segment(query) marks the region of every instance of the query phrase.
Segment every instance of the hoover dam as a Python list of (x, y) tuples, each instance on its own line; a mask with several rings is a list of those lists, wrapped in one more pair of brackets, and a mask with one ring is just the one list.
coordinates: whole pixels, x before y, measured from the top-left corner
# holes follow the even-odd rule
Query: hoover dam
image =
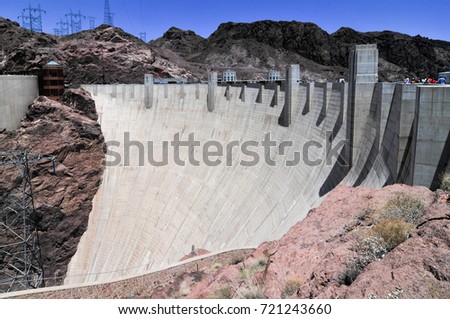
[[(217, 83), (217, 73), (211, 73), (207, 84), (154, 84), (151, 76), (147, 76), (145, 85), (83, 85), (95, 101), (101, 127), (108, 146), (105, 170), (101, 186), (95, 197), (87, 228), (69, 265), (64, 284), (73, 285), (104, 282), (167, 268), (195, 249), (204, 249), (214, 253), (238, 248), (255, 247), (262, 242), (280, 238), (293, 225), (304, 218), (310, 209), (319, 205), (329, 191), (339, 184), (352, 186), (363, 185), (378, 188), (395, 182), (436, 188), (441, 174), (450, 167), (450, 85), (412, 85), (378, 82), (378, 52), (375, 45), (356, 46), (350, 57), (350, 80), (345, 83), (304, 83), (300, 81), (301, 67), (296, 65), (289, 66), (283, 83)], [(7, 109), (1, 111), (8, 116)]]

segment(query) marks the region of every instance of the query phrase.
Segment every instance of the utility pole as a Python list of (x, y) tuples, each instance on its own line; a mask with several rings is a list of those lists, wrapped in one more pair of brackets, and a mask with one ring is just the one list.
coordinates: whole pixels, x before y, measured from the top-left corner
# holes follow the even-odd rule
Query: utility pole
[(34, 205), (33, 190), (31, 180), (30, 164), (35, 163), (39, 163), (52, 162), (53, 174), (55, 174), (56, 164), (54, 156), (46, 157), (38, 156), (30, 158), (26, 150), (16, 151), (0, 152), (0, 166), (13, 166), (18, 170), (22, 181), (17, 185), (14, 199), (9, 200), (1, 214), (0, 229), (1, 233), (0, 240), (0, 292), (6, 292), (43, 287), (45, 285), (44, 280), (44, 270), (41, 259), (41, 253), (37, 223)]
[(66, 14), (66, 18), (69, 17), (71, 33), (77, 33), (82, 31), (82, 19), (84, 19), (87, 17), (83, 15), (82, 15), (79, 9), (78, 13), (73, 13), (71, 9), (70, 13)]
[(18, 17), (22, 20), (22, 27), (26, 28), (33, 32), (42, 32), (42, 13), (46, 14), (46, 11), (42, 9), (41, 8), (39, 4), (37, 8), (32, 8), (30, 3), (29, 7), (22, 10), (22, 14)]

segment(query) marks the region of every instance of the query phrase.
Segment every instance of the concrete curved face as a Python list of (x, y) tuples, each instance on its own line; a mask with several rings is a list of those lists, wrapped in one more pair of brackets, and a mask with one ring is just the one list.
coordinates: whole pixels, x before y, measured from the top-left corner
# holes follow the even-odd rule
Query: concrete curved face
[[(292, 111), (292, 125), (288, 128), (277, 125), (284, 101), (284, 93), (273, 90), (246, 87), (244, 102), (241, 87), (217, 87), (215, 111), (207, 112), (207, 85), (174, 85), (154, 87), (154, 105), (150, 110), (144, 107), (144, 86), (134, 85), (104, 86), (86, 86), (96, 101), (101, 125), (106, 141), (120, 141), (120, 146), (110, 146), (109, 150), (120, 153), (121, 161), (117, 166), (107, 166), (100, 190), (96, 196), (87, 231), (82, 238), (77, 252), (71, 261), (65, 283), (102, 281), (166, 267), (190, 252), (193, 246), (214, 252), (227, 249), (254, 246), (264, 241), (278, 238), (320, 201), (319, 193), (334, 166), (336, 158), (327, 163), (325, 145), (328, 131), (332, 131), (343, 117), (345, 84), (338, 84), (331, 86), (317, 85), (308, 105), (308, 85), (298, 87), (296, 94), (296, 106)], [(178, 132), (182, 141), (186, 141), (192, 132), (201, 146), (195, 147), (194, 158), (200, 161), (199, 167), (189, 163), (187, 147), (180, 147), (180, 158), (186, 161), (185, 167), (175, 163), (171, 143)], [(219, 159), (223, 162), (217, 166), (209, 166), (202, 162), (203, 146), (209, 141), (217, 141), (224, 149), (223, 156), (210, 156), (211, 161)], [(245, 141), (257, 141), (259, 146), (251, 146), (247, 149), (260, 155), (259, 163), (252, 166), (243, 165), (242, 161), (252, 161), (256, 156), (246, 156), (239, 147), (232, 147), (231, 166), (227, 165), (227, 147), (237, 143), (242, 146)], [(169, 157), (168, 165), (158, 167), (148, 163), (148, 141), (153, 141), (153, 156), (157, 161), (163, 157), (163, 141), (168, 141)], [(320, 143), (309, 148), (308, 156), (293, 166), (287, 166), (286, 161), (295, 160), (294, 151), (303, 157), (302, 148), (308, 140)], [(275, 144), (268, 155), (275, 164), (265, 162), (265, 147), (261, 144), (268, 132)], [(136, 144), (129, 146), (130, 164), (126, 162), (124, 141), (129, 133), (130, 142), (138, 141), (145, 146), (145, 156)], [(332, 146), (338, 145), (338, 141), (345, 138), (346, 124), (341, 122)], [(284, 156), (279, 144), (284, 141), (292, 141), (294, 146), (285, 148)], [(107, 156), (107, 160), (118, 159), (114, 156)], [(213, 153), (217, 147), (211, 146), (209, 150)], [(324, 106), (328, 115), (323, 118)], [(139, 163), (140, 156), (144, 158), (144, 163)]]
[[(297, 84), (291, 90), (290, 127), (279, 126), (280, 115), (285, 111), (285, 93), (278, 86), (215, 87), (215, 95), (207, 97), (208, 85), (153, 85), (151, 96), (146, 85), (85, 86), (95, 99), (103, 132), (107, 142), (115, 141), (109, 148), (108, 161), (118, 160), (106, 168), (101, 186), (95, 198), (87, 229), (69, 266), (64, 284), (73, 284), (105, 281), (164, 268), (178, 261), (194, 247), (216, 252), (229, 249), (255, 246), (262, 242), (279, 238), (292, 226), (304, 217), (310, 208), (317, 206), (328, 192), (338, 184), (381, 187), (387, 183), (402, 182), (429, 186), (431, 181), (424, 171), (436, 172), (436, 165), (448, 151), (450, 119), (449, 88), (428, 88), (389, 83), (320, 83)], [(181, 145), (179, 156), (187, 165), (178, 165), (172, 144), (177, 133), (181, 141), (187, 141), (191, 133), (197, 143), (192, 152)], [(219, 166), (208, 165), (202, 161), (205, 145), (212, 154), (222, 146), (223, 152), (210, 157), (210, 161), (221, 160)], [(169, 155), (167, 165), (157, 166), (148, 162), (149, 157), (159, 162), (166, 149)], [(269, 132), (274, 145), (269, 150), (261, 143)], [(254, 165), (244, 165), (255, 158), (257, 153), (261, 161)], [(213, 98), (214, 110), (208, 111), (207, 99)], [(425, 151), (430, 144), (429, 139), (433, 139), (433, 152)], [(189, 157), (201, 163), (189, 163)], [(147, 108), (150, 96), (153, 106)], [(342, 166), (345, 160), (351, 167)], [(291, 163), (299, 157), (298, 163)], [(442, 103), (432, 104), (441, 99)]]

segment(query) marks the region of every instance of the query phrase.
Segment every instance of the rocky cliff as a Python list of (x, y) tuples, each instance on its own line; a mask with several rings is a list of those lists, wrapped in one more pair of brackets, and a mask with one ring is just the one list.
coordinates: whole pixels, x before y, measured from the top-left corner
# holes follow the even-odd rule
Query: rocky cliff
[(402, 34), (390, 31), (362, 33), (348, 28), (342, 28), (331, 35), (313, 23), (262, 21), (251, 23), (224, 23), (206, 40), (193, 32), (172, 27), (161, 37), (146, 44), (139, 39), (119, 29), (103, 25), (98, 28), (63, 37), (58, 37), (41, 33), (32, 33), (22, 28), (16, 23), (0, 17), (0, 73), (23, 73), (38, 69), (50, 60), (56, 60), (65, 66), (68, 83), (143, 83), (144, 73), (151, 73), (159, 77), (181, 77), (196, 81), (207, 78), (208, 71), (212, 70), (222, 71), (230, 67), (236, 70), (240, 78), (264, 79), (267, 71), (271, 69), (284, 70), (288, 64), (300, 64), (303, 80), (326, 81), (333, 81), (338, 77), (348, 77), (348, 54), (355, 44), (377, 43), (379, 49), (380, 57), (379, 69), (380, 79), (384, 81), (398, 81), (408, 77), (412, 78), (437, 77), (439, 72), (450, 70), (450, 46), (449, 42)]
[[(100, 184), (104, 166), (104, 139), (99, 125), (96, 121), (97, 115), (94, 103), (88, 92), (78, 89), (66, 90), (63, 99), (63, 104), (49, 100), (45, 97), (39, 97), (30, 106), (26, 117), (22, 120), (21, 127), (14, 131), (0, 132), (0, 152), (26, 149), (31, 157), (56, 155), (56, 175), (52, 174), (52, 163), (30, 164), (31, 177), (36, 211), (35, 219), (39, 232), (44, 271), (47, 286), (60, 284), (64, 278), (69, 260), (75, 253), (80, 238), (86, 229), (93, 198)], [(6, 213), (5, 208), (17, 198), (21, 198), (21, 190), (17, 188), (21, 182), (19, 171), (13, 165), (2, 165), (0, 169), (0, 205), (1, 221)]]

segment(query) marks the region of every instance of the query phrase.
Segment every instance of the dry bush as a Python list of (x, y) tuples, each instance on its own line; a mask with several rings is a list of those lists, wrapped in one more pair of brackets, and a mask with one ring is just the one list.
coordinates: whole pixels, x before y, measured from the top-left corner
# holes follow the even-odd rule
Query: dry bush
[(445, 191), (450, 191), (450, 172), (445, 172), (441, 177), (441, 183), (440, 188)]
[(234, 294), (234, 289), (230, 286), (226, 286), (219, 288), (216, 290), (214, 292), (210, 297), (213, 299), (232, 299)]
[(386, 219), (381, 221), (371, 229), (371, 233), (382, 240), (382, 247), (388, 252), (390, 251), (402, 243), (408, 238), (411, 231), (414, 227), (412, 224), (400, 219)]
[(343, 273), (341, 273), (338, 277), (338, 282), (343, 285), (350, 286), (362, 272), (365, 266), (362, 265), (360, 257), (358, 256), (347, 261), (346, 266), (346, 268)]
[(425, 205), (422, 200), (410, 195), (399, 192), (396, 196), (389, 200), (385, 207), (379, 212), (372, 210), (363, 213), (360, 220), (365, 221), (369, 224), (376, 224), (367, 231), (363, 232), (363, 235), (357, 239), (357, 243), (355, 249), (357, 256), (348, 260), (345, 271), (339, 276), (338, 281), (342, 284), (351, 285), (369, 264), (385, 257), (385, 255), (407, 239), (415, 225), (419, 223), (425, 211)]
[(365, 237), (358, 242), (356, 250), (359, 255), (360, 263), (363, 268), (375, 260), (379, 260), (383, 258), (388, 252), (385, 247), (382, 238), (375, 233)]
[(240, 299), (265, 299), (264, 292), (263, 288), (259, 286), (255, 285), (254, 285), (249, 286), (240, 288), (237, 292), (237, 297)]
[(239, 276), (240, 282), (244, 282), (250, 277), (251, 277), (256, 273), (264, 270), (269, 260), (265, 257), (260, 257), (260, 258), (253, 260), (249, 265), (245, 266), (245, 265), (240, 269)]
[(285, 284), (285, 286), (283, 292), (283, 297), (286, 298), (291, 296), (297, 293), (299, 290), (302, 284), (300, 280), (296, 279), (289, 279)]
[(410, 195), (403, 193), (398, 193), (397, 195), (388, 201), (381, 214), (380, 220), (389, 219), (400, 220), (404, 220), (405, 222), (417, 225), (422, 217), (425, 211), (425, 206), (424, 202), (420, 199)]

